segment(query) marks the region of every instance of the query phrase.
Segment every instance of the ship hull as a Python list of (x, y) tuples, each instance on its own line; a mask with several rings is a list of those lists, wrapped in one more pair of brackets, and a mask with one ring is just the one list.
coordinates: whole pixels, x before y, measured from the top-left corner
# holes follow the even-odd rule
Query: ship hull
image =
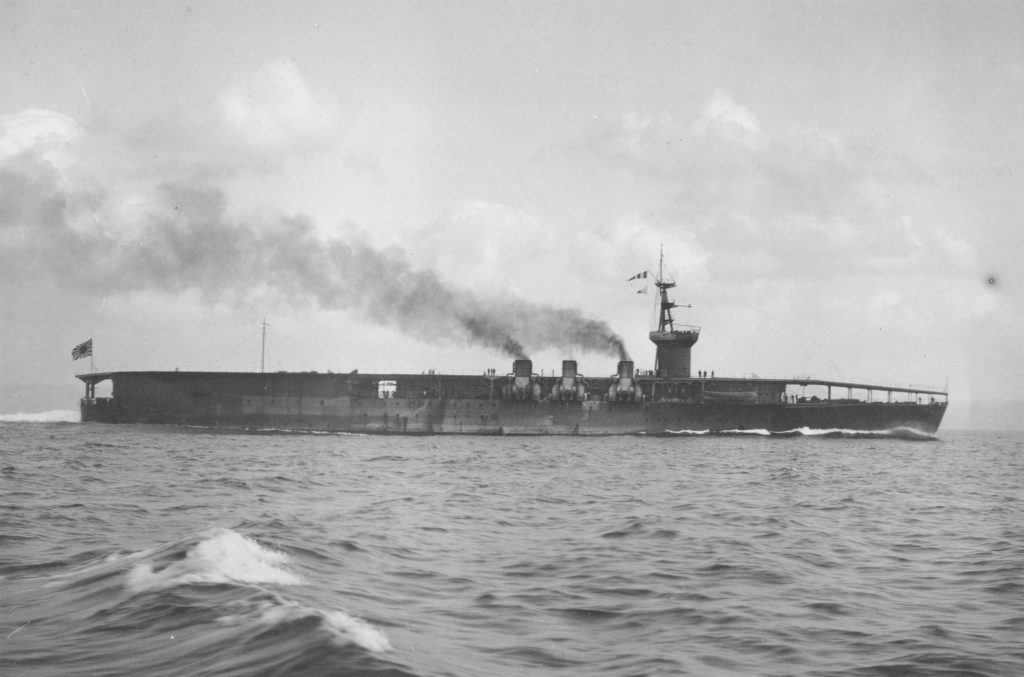
[(867, 402), (844, 400), (780, 401), (779, 381), (743, 381), (739, 387), (751, 390), (750, 401), (731, 401), (691, 387), (698, 394), (688, 399), (656, 396), (667, 389), (654, 379), (647, 384), (651, 397), (619, 401), (598, 390), (577, 401), (549, 397), (504, 397), (492, 381), (478, 376), (371, 375), (296, 373), (263, 374), (183, 372), (117, 372), (93, 376), (93, 382), (109, 378), (113, 383), (112, 398), (87, 397), (81, 401), (82, 420), (110, 423), (151, 423), (256, 430), (286, 430), (390, 434), (565, 435), (666, 434), (672, 432), (754, 430), (784, 432), (802, 429), (880, 431), (908, 428), (932, 435), (939, 427), (946, 407), (946, 402)]

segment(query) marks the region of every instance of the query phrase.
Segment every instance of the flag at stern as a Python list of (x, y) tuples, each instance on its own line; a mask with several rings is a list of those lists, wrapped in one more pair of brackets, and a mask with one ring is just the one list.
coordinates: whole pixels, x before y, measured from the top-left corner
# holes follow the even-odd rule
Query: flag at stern
[(82, 359), (86, 357), (91, 357), (93, 353), (93, 341), (91, 338), (86, 341), (75, 346), (71, 352), (72, 360)]

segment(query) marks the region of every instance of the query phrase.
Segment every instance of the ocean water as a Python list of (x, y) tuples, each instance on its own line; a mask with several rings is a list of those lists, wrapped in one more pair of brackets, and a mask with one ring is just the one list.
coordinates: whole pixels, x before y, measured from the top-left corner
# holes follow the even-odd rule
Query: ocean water
[(292, 434), (241, 434), (182, 428), (52, 422), (8, 417), (0, 422), (0, 674), (7, 676), (98, 675), (819, 675), (826, 676), (1022, 675), (1024, 666), (1024, 433), (942, 431), (936, 439), (832, 434), (574, 438), (406, 437)]

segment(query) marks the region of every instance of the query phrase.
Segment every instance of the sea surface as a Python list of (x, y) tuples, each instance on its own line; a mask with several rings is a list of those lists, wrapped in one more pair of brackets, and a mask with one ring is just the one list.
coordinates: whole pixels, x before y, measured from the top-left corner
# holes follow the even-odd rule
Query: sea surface
[(186, 428), (33, 421), (9, 416), (0, 421), (0, 673), (6, 677), (70, 675), (598, 675), (1018, 676), (1024, 670), (1024, 433), (941, 431), (937, 439), (807, 432), (782, 438), (759, 435), (569, 438), (245, 434)]

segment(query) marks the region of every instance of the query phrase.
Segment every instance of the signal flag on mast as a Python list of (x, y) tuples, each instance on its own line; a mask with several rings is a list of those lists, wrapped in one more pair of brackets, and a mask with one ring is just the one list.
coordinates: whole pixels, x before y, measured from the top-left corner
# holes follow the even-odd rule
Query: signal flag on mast
[(627, 279), (627, 281), (630, 281), (638, 279), (645, 279), (649, 276), (647, 271), (643, 271), (634, 275)]
[(90, 339), (74, 347), (71, 353), (72, 359), (73, 361), (87, 357), (91, 357), (93, 354), (93, 339)]

